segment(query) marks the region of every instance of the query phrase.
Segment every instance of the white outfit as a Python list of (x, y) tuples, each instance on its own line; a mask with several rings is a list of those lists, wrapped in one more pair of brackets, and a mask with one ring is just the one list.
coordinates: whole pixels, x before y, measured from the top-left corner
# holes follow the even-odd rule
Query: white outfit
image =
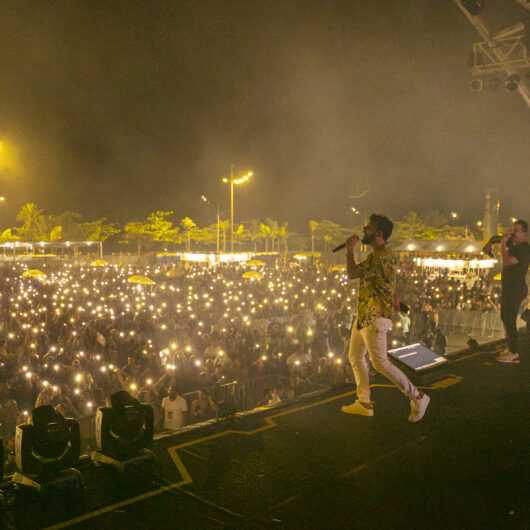
[(177, 396), (175, 400), (172, 400), (168, 397), (163, 398), (161, 406), (164, 412), (164, 429), (170, 430), (174, 430), (178, 429), (184, 425), (184, 413), (188, 411), (188, 406), (186, 401), (182, 396)]
[(386, 318), (378, 317), (373, 324), (359, 330), (357, 326), (357, 320), (353, 323), (349, 351), (349, 358), (353, 371), (357, 387), (357, 397), (363, 403), (370, 403), (370, 393), (369, 368), (366, 356), (367, 351), (374, 369), (398, 387), (399, 390), (411, 400), (416, 400), (419, 396), (419, 391), (401, 370), (394, 365), (388, 358), (387, 351), (387, 334), (392, 328), (392, 321)]

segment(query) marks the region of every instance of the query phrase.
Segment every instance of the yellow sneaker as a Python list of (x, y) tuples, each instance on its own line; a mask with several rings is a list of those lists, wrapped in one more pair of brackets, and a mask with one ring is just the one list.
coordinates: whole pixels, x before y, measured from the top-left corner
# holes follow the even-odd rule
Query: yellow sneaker
[(369, 417), (374, 417), (374, 409), (366, 406), (362, 405), (358, 399), (354, 403), (341, 407), (341, 411), (346, 414), (359, 415)]
[(408, 416), (408, 421), (412, 423), (416, 423), (422, 420), (425, 414), (430, 402), (430, 397), (426, 394), (421, 394), (421, 397), (415, 400), (411, 400), (410, 403), (411, 408), (409, 418)]
[(518, 354), (517, 353), (513, 353), (509, 351), (505, 351), (500, 354), (495, 358), (498, 362), (514, 364), (518, 364), (520, 363), (520, 359)]

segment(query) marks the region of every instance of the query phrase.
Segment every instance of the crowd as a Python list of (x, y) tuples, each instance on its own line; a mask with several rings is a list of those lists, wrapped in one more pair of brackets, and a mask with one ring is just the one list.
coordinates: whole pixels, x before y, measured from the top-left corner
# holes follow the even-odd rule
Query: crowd
[[(56, 265), (42, 269), (47, 274), (34, 277), (24, 274), (27, 265), (6, 264), (0, 274), (0, 436), (11, 441), (17, 424), (25, 421), (32, 408), (46, 404), (54, 405), (63, 415), (89, 421), (113, 392), (123, 389), (154, 407), (157, 431), (177, 429), (188, 424), (228, 415), (236, 409), (275, 404), (323, 384), (340, 384), (352, 378), (345, 354), (355, 307), (355, 286), (342, 271), (312, 264), (289, 263), (283, 266), (259, 267), (251, 271), (237, 264), (212, 268), (202, 265), (186, 267), (173, 265), (139, 267)], [(397, 314), (394, 330), (394, 343), (419, 339), (439, 347), (444, 337), (437, 322), (437, 312), (442, 308), (497, 311), (498, 289), (489, 277), (458, 278), (416, 268), (411, 262), (403, 261), (399, 276), (398, 295), (411, 309)], [(131, 283), (131, 277), (140, 275), (139, 283)]]

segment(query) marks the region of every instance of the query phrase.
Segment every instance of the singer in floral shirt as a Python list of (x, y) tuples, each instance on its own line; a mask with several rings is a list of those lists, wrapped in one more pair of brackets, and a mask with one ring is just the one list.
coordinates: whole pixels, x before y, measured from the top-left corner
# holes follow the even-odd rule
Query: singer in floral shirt
[(360, 272), (360, 283), (358, 296), (357, 317), (357, 327), (360, 329), (367, 327), (375, 322), (376, 318), (382, 317), (392, 320), (393, 312), (395, 287), (396, 281), (396, 262), (393, 254), (387, 247), (380, 249), (376, 248), (363, 262), (359, 264)]

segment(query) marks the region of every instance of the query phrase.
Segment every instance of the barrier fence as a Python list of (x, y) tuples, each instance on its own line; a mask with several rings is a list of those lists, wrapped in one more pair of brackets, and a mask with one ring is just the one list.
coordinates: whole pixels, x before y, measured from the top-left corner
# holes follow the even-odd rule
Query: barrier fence
[(481, 311), (445, 309), (439, 311), (439, 324), (444, 334), (448, 335), (458, 333), (488, 337), (493, 337), (503, 333), (503, 327), (499, 311)]

